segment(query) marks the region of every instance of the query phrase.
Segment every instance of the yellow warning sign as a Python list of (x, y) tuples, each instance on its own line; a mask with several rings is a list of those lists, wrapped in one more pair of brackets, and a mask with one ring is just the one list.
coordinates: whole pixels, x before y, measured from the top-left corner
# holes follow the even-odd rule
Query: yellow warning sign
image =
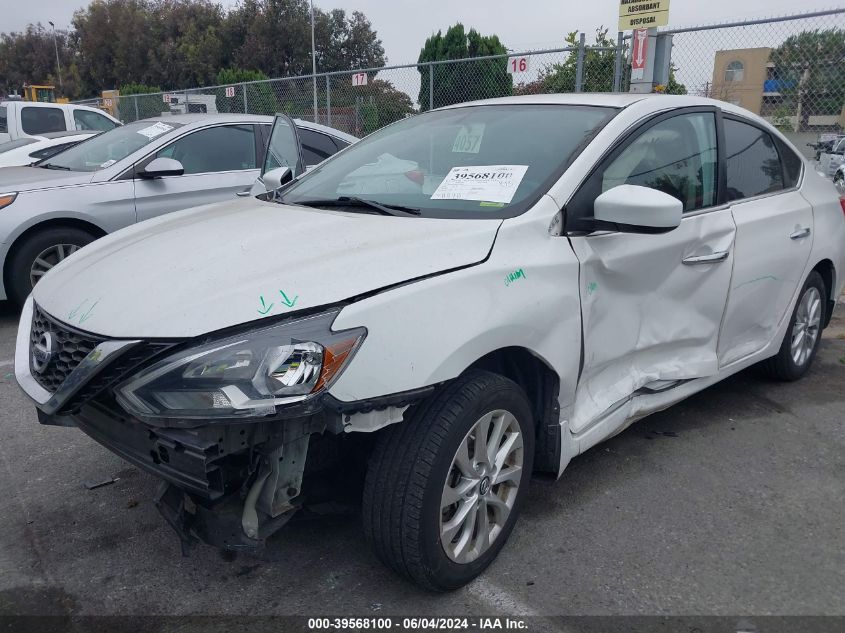
[(669, 0), (620, 0), (618, 30), (622, 31), (663, 26), (668, 25), (669, 5)]

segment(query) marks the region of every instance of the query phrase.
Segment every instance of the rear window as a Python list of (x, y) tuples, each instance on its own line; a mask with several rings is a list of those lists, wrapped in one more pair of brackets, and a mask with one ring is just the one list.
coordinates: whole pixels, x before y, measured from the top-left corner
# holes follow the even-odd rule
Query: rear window
[(77, 130), (107, 131), (115, 128), (117, 124), (105, 116), (93, 111), (78, 109), (74, 109), (73, 113), (75, 124)]
[(0, 106), (0, 133), (5, 133), (8, 131), (7, 122), (7, 108), (4, 106)]
[(21, 123), (23, 131), (27, 134), (35, 135), (50, 132), (64, 131), (67, 129), (63, 110), (59, 108), (45, 107), (23, 107), (21, 113)]

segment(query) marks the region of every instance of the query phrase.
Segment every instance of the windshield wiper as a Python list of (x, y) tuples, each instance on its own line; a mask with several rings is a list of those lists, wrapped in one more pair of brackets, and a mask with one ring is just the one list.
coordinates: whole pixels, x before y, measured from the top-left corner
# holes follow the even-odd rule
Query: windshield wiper
[(400, 205), (389, 204), (385, 204), (353, 196), (341, 196), (335, 199), (312, 200), (299, 201), (291, 204), (312, 207), (334, 206), (351, 207), (365, 207), (373, 209), (384, 215), (401, 217), (406, 215), (415, 216), (420, 216), (421, 212), (419, 209)]
[(47, 169), (59, 170), (63, 170), (70, 171), (70, 168), (65, 166), (57, 165), (49, 163), (45, 163), (36, 166)]

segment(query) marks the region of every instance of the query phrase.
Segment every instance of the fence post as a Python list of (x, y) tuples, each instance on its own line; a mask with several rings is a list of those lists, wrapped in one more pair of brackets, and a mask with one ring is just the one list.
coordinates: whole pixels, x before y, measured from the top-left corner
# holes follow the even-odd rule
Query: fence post
[(243, 92), (244, 114), (248, 113), (248, 107), (247, 88), (247, 84), (245, 83), (243, 84), (242, 85)]
[(435, 109), (434, 108), (434, 64), (430, 62), (429, 65), (429, 110)]
[(580, 34), (577, 56), (576, 69), (575, 92), (583, 92), (583, 76), (584, 66), (585, 44), (585, 32)]
[(134, 101), (134, 106), (136, 118), (135, 121), (140, 120), (139, 109), (138, 100), (138, 96), (136, 95), (133, 97)]
[(326, 109), (327, 107), (326, 116), (326, 125), (330, 127), (332, 123), (331, 118), (331, 91), (330, 80), (331, 76), (327, 74), (325, 77), (326, 81)]
[(185, 114), (189, 114), (188, 99), (188, 92), (187, 88), (184, 92), (184, 94)]
[(622, 57), (624, 40), (623, 39), (623, 32), (619, 31), (618, 34), (615, 58), (613, 89), (614, 92), (621, 92), (622, 76)]

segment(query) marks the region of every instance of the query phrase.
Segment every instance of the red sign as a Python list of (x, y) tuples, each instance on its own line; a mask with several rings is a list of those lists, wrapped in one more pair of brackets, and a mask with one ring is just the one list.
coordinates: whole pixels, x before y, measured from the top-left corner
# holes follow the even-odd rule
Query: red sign
[(632, 42), (633, 40), (632, 53), (632, 70), (637, 70), (641, 71), (645, 68), (648, 48), (648, 29), (637, 29), (633, 31)]

